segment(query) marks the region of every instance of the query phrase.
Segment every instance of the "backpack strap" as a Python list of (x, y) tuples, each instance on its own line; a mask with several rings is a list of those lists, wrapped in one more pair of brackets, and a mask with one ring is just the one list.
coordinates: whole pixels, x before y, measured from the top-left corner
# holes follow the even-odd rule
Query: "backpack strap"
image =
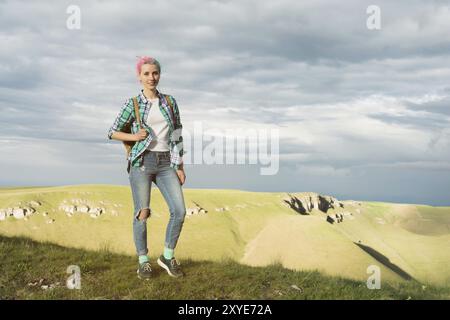
[(134, 108), (136, 119), (138, 123), (139, 128), (142, 128), (141, 120), (139, 110), (139, 105), (137, 99), (137, 97), (133, 97), (132, 100), (133, 100)]
[(174, 125), (176, 125), (177, 120), (175, 116), (174, 107), (170, 98), (168, 95), (164, 95), (164, 97), (168, 104), (170, 108), (173, 121), (174, 121)]

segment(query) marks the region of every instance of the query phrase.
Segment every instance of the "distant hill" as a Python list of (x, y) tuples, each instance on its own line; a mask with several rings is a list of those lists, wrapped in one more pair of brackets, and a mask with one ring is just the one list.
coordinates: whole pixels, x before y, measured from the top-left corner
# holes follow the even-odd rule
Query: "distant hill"
[[(279, 264), (288, 269), (305, 271), (316, 270), (327, 276), (337, 276), (358, 281), (367, 281), (367, 268), (372, 265), (380, 266), (382, 279), (394, 283), (403, 283), (409, 280), (441, 287), (450, 287), (450, 207), (435, 207), (422, 205), (340, 200), (327, 195), (308, 192), (296, 193), (271, 193), (228, 190), (184, 189), (185, 201), (188, 213), (176, 253), (179, 260), (220, 262), (227, 259), (251, 266), (265, 266)], [(78, 186), (0, 189), (0, 235), (25, 237), (33, 240), (50, 242), (61, 246), (86, 250), (101, 250), (134, 257), (134, 246), (132, 238), (132, 201), (129, 187), (106, 185), (76, 185)], [(158, 189), (152, 188), (152, 216), (148, 222), (150, 254), (156, 257), (163, 249), (165, 228), (168, 220), (168, 208)]]

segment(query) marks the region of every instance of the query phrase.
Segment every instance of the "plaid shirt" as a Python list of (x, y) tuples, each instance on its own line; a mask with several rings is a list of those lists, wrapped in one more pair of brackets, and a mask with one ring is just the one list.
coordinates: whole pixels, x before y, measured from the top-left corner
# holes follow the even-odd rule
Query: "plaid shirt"
[[(183, 149), (182, 126), (178, 106), (175, 99), (169, 95), (164, 95), (157, 91), (157, 95), (159, 99), (159, 107), (162, 114), (166, 120), (169, 126), (169, 146), (171, 158), (171, 162), (170, 166), (175, 169), (179, 169), (183, 162), (182, 157), (185, 153)], [(141, 89), (140, 93), (137, 97), (142, 126), (148, 133), (146, 139), (137, 141), (134, 145), (127, 160), (131, 161), (131, 166), (138, 167), (142, 165), (143, 153), (148, 147), (152, 140), (156, 138), (153, 131), (147, 124), (147, 120), (151, 106)], [(124, 131), (124, 129), (131, 126), (131, 133), (134, 134), (139, 131), (139, 127), (135, 117), (134, 107), (132, 98), (129, 98), (124, 104), (108, 133), (108, 138), (112, 140), (112, 133), (119, 131)], [(170, 99), (173, 107), (173, 114), (166, 98)]]

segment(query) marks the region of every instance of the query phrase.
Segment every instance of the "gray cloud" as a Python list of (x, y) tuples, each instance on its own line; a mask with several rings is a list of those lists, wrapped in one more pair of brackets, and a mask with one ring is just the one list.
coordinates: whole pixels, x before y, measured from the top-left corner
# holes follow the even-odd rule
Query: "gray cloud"
[(450, 96), (449, 96), (440, 100), (427, 102), (422, 104), (412, 102), (408, 102), (406, 106), (410, 109), (414, 111), (421, 111), (436, 115), (438, 117), (443, 115), (446, 116), (450, 116)]
[[(82, 30), (67, 30), (66, 25), (68, 1), (31, 3), (27, 1), (0, 2), (0, 39), (4, 45), (0, 53), (0, 139), (2, 146), (0, 184), (128, 183), (123, 171), (123, 151), (120, 143), (107, 141), (106, 133), (125, 99), (137, 93), (139, 86), (134, 74), (135, 56), (147, 54), (157, 57), (162, 64), (161, 90), (175, 95), (180, 106), (185, 130), (192, 130), (195, 121), (203, 121), (205, 127), (221, 129), (255, 128), (280, 130), (280, 173), (272, 177), (260, 177), (255, 166), (190, 166), (187, 187), (217, 187), (274, 191), (316, 190), (347, 197), (355, 196), (382, 199), (448, 204), (446, 194), (430, 193), (432, 189), (400, 182), (408, 175), (450, 190), (448, 179), (450, 148), (449, 114), (450, 80), (448, 31), (450, 27), (450, 13), (447, 1), (377, 1), (381, 9), (382, 27), (378, 32), (366, 29), (366, 8), (372, 2), (354, 0), (343, 3), (324, 1), (189, 1), (78, 1), (82, 15)], [(234, 173), (246, 179), (230, 179)], [(370, 186), (364, 190), (361, 179)]]

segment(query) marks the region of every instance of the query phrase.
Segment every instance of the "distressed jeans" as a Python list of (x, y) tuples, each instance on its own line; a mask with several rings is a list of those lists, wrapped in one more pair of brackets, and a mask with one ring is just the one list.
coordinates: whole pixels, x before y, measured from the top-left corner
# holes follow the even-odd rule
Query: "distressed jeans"
[(140, 220), (139, 216), (141, 209), (149, 209), (151, 214), (150, 204), (152, 180), (154, 180), (169, 207), (170, 217), (166, 230), (165, 241), (165, 247), (171, 249), (175, 249), (181, 232), (185, 217), (186, 211), (182, 189), (177, 175), (175, 169), (170, 167), (170, 151), (162, 152), (145, 150), (143, 157), (143, 164), (139, 167), (130, 167), (129, 178), (131, 187), (134, 205), (133, 226), (133, 235), (137, 253), (139, 255), (145, 255), (148, 253), (147, 240), (147, 219)]

